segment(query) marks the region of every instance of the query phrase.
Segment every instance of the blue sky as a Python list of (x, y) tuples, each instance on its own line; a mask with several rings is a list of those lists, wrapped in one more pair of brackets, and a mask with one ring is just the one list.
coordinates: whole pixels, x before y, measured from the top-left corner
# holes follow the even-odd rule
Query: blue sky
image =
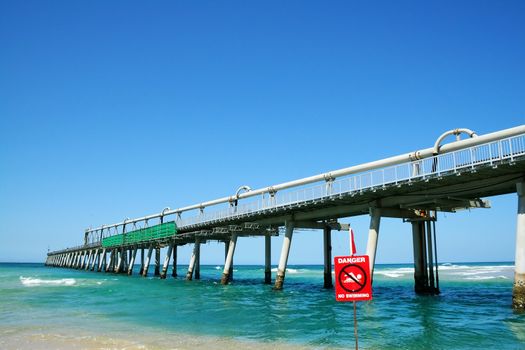
[[(48, 248), (57, 249), (81, 243), (84, 228), (158, 212), (167, 206), (175, 208), (232, 194), (242, 184), (257, 188), (432, 146), (441, 132), (458, 127), (470, 128), (481, 134), (525, 123), (525, 3), (521, 1), (438, 1), (434, 2), (294, 1), (160, 1), (148, 3), (136, 1), (0, 1), (0, 261), (43, 261)], [(493, 208), (440, 216), (437, 226), (441, 261), (513, 261), (517, 199), (515, 194), (491, 199)], [(411, 262), (411, 226), (394, 219), (382, 220), (377, 262)], [(321, 232), (306, 231), (295, 234), (289, 263), (322, 263)], [(264, 263), (263, 240), (240, 238), (235, 259), (236, 263)], [(202, 248), (202, 263), (220, 264), (224, 253), (223, 246), (213, 243)], [(352, 218), (359, 252), (365, 252), (368, 217)], [(334, 256), (348, 253), (347, 233), (333, 233)], [(273, 239), (273, 260), (276, 264), (282, 239)], [(187, 263), (190, 247), (183, 247), (179, 252), (180, 263)]]

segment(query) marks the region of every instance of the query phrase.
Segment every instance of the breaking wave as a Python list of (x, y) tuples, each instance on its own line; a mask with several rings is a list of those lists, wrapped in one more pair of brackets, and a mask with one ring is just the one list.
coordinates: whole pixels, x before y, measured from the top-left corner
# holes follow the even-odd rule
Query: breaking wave
[(46, 280), (38, 278), (26, 277), (20, 276), (20, 280), (23, 285), (29, 287), (46, 285), (59, 286), (72, 286), (76, 284), (76, 280), (72, 278), (54, 279), (50, 280)]

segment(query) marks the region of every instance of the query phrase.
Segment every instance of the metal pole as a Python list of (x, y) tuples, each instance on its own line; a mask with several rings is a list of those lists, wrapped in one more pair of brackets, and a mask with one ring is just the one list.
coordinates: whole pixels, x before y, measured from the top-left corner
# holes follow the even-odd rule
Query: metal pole
[(173, 262), (172, 273), (172, 277), (177, 277), (177, 247), (179, 247), (175, 244), (174, 243), (173, 250)]
[(439, 288), (439, 282), (438, 261), (437, 248), (437, 244), (436, 240), (437, 240), (436, 236), (437, 236), (435, 221), (433, 221), (432, 224), (433, 224), (434, 244), (434, 251), (435, 265), (436, 285), (436, 290), (438, 294), (440, 293)]
[(432, 234), (432, 229), (431, 222), (427, 220), (426, 224), (427, 232), (427, 240), (428, 260), (429, 282), (429, 290), (430, 294), (435, 294), (435, 290), (434, 269), (434, 263), (432, 241), (433, 243)]
[(355, 342), (355, 346), (356, 350), (358, 350), (358, 331), (357, 316), (356, 305), (356, 301), (353, 302), (354, 316), (354, 330)]
[(196, 248), (195, 265), (195, 279), (199, 280), (200, 278), (200, 241), (197, 245), (196, 243)]
[(332, 248), (331, 243), (331, 227), (325, 226), (323, 230), (323, 234), (324, 268), (324, 288), (333, 288), (332, 275), (332, 262), (331, 252)]
[(272, 235), (269, 234), (265, 235), (265, 284), (271, 284), (271, 236)]
[(155, 250), (155, 265), (154, 276), (160, 276), (160, 249), (158, 246)]

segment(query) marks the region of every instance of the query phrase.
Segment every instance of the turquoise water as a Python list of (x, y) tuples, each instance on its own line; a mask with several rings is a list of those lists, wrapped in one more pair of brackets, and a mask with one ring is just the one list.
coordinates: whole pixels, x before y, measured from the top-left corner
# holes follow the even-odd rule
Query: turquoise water
[[(181, 277), (162, 280), (153, 277), (147, 278), (46, 267), (40, 264), (0, 264), (0, 349), (64, 348), (179, 349), (199, 348), (216, 349), (233, 348), (311, 348), (322, 349), (353, 348), (354, 342), (352, 304), (335, 302), (334, 290), (323, 290), (323, 266), (291, 266), (286, 276), (285, 289), (278, 292), (263, 284), (264, 272), (262, 266), (235, 266), (234, 283), (225, 287), (217, 283), (222, 272), (220, 266), (201, 266), (201, 280), (186, 281)], [(419, 297), (413, 294), (413, 268), (409, 265), (379, 265), (376, 269), (372, 302), (358, 303), (359, 348), (368, 349), (525, 349), (525, 315), (514, 313), (511, 308), (513, 265), (509, 263), (477, 263), (473, 264), (441, 264), (440, 269), (441, 295), (436, 297)], [(184, 266), (179, 266), (179, 275), (184, 276)]]

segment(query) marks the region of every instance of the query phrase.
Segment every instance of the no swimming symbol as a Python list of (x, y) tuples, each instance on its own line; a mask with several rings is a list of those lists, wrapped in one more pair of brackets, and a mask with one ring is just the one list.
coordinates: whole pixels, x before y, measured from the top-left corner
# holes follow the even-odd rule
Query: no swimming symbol
[(348, 264), (341, 269), (338, 276), (339, 282), (342, 288), (348, 292), (352, 293), (356, 293), (364, 289), (366, 285), (367, 280), (367, 276), (363, 268), (358, 265), (352, 264)]

